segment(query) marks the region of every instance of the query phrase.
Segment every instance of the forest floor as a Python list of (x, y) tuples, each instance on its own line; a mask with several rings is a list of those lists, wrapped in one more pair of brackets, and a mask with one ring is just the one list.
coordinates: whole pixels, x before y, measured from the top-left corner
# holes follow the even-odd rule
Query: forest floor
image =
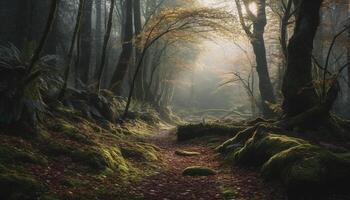
[[(175, 131), (162, 131), (154, 136), (150, 137), (148, 142), (153, 144), (159, 147), (162, 159), (166, 167), (155, 175), (147, 177), (142, 181), (132, 186), (129, 192), (140, 195), (140, 199), (151, 200), (212, 200), (221, 199), (226, 200), (230, 199), (241, 200), (273, 200), (286, 199), (280, 186), (273, 184), (266, 183), (259, 177), (259, 173), (253, 170), (240, 168), (219, 163), (219, 155), (214, 152), (214, 147), (226, 138), (207, 138), (209, 137), (182, 142), (177, 142)], [(182, 175), (183, 170), (191, 166), (199, 166), (208, 167), (217, 171), (217, 175), (211, 176), (191, 177)], [(200, 155), (194, 156), (179, 156), (174, 153), (179, 150), (183, 150), (200, 153)]]

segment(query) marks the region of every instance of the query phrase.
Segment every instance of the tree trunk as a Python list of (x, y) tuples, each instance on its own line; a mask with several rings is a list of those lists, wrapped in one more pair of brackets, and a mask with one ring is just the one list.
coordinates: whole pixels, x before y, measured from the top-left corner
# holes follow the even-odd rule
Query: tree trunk
[(95, 0), (96, 16), (96, 22), (95, 29), (96, 27), (95, 34), (95, 49), (96, 59), (94, 79), (96, 80), (98, 76), (99, 69), (101, 61), (102, 43), (103, 39), (102, 30), (103, 23), (102, 22), (102, 13), (103, 5), (102, 0)]
[(82, 83), (87, 84), (88, 84), (89, 79), (91, 54), (92, 46), (92, 15), (93, 1), (91, 0), (87, 0), (89, 1), (85, 1), (84, 12), (84, 16), (82, 20), (81, 31), (80, 52), (80, 59), (78, 69), (78, 76)]
[[(135, 91), (135, 97), (140, 100), (143, 100), (144, 98), (144, 93), (145, 95), (144, 88), (143, 76), (144, 74), (146, 69), (144, 68), (147, 66), (148, 54), (145, 57), (145, 61), (143, 62), (143, 66), (140, 71), (139, 76), (138, 74), (137, 81)], [(141, 9), (140, 0), (134, 0), (133, 10), (134, 16), (134, 24), (135, 36), (138, 36), (140, 33), (142, 28), (141, 19)], [(137, 44), (135, 44), (135, 62), (136, 64), (140, 56), (140, 52), (138, 46), (137, 48)]]
[(112, 77), (112, 80), (110, 85), (110, 89), (116, 93), (120, 95), (122, 92), (122, 84), (128, 68), (129, 67), (132, 54), (133, 47), (132, 43), (133, 33), (133, 5), (131, 0), (129, 0), (125, 2), (126, 9), (125, 20), (124, 28), (122, 52), (119, 59), (116, 69)]
[(312, 65), (311, 58), (313, 47), (313, 43), (314, 39), (320, 19), (319, 15), (320, 7), (322, 3), (322, 0), (317, 0), (313, 1), (307, 0), (303, 0), (300, 5), (295, 28), (294, 34), (290, 40), (288, 47), (288, 62), (282, 88), (282, 92), (284, 97), (283, 106), (284, 114), (288, 117), (292, 117), (302, 113), (310, 109), (316, 105), (318, 98), (313, 84), (312, 73)]
[[(348, 29), (347, 47), (347, 62), (350, 63), (350, 29)], [(348, 65), (348, 86), (347, 101), (350, 106), (350, 68)], [(348, 5), (348, 17), (350, 17), (350, 2)], [(348, 24), (350, 27), (350, 21), (349, 19)]]
[(267, 23), (266, 14), (266, 0), (260, 0), (258, 4), (258, 12), (256, 18), (253, 24), (253, 37), (251, 41), (256, 58), (256, 65), (257, 63), (256, 69), (259, 76), (259, 87), (261, 95), (262, 103), (262, 110), (265, 117), (272, 117), (272, 112), (267, 103), (275, 103), (275, 98), (271, 81), (269, 74), (266, 56), (266, 49), (264, 39), (264, 35), (265, 27)]
[(109, 41), (113, 23), (113, 13), (115, 5), (115, 0), (111, 0), (111, 6), (110, 8), (108, 20), (106, 33), (105, 33), (103, 45), (102, 49), (102, 53), (101, 62), (98, 73), (98, 81), (97, 90), (100, 91), (102, 82), (102, 77), (104, 69), (106, 65), (107, 49), (108, 45), (108, 41)]
[(79, 34), (81, 21), (83, 14), (83, 12), (84, 0), (79, 0), (79, 4), (78, 11), (73, 34), (70, 45), (67, 60), (67, 65), (65, 69), (64, 74), (63, 80), (64, 80), (63, 86), (61, 90), (59, 95), (59, 99), (61, 99), (64, 97), (68, 84), (69, 74), (71, 70), (72, 61), (73, 53), (77, 38), (78, 34)]

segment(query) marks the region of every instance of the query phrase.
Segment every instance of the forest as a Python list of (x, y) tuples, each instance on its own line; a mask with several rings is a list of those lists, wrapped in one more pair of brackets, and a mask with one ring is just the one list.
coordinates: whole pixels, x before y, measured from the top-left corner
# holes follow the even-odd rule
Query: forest
[(350, 200), (350, 0), (0, 0), (0, 199), (8, 200)]

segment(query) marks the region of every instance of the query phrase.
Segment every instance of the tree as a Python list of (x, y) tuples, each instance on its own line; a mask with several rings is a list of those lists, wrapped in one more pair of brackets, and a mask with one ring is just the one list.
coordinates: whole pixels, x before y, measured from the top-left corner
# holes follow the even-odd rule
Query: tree
[[(272, 117), (272, 111), (267, 103), (275, 103), (275, 98), (272, 84), (270, 78), (267, 61), (266, 55), (266, 51), (264, 37), (264, 30), (267, 23), (266, 14), (265, 7), (266, 9), (266, 0), (261, 0), (257, 1), (257, 14), (255, 15), (251, 9), (248, 1), (235, 0), (240, 22), (253, 47), (253, 49), (256, 59), (256, 68), (259, 78), (259, 87), (261, 98), (261, 104), (263, 115), (267, 117)], [(254, 30), (251, 30), (250, 26), (245, 19), (248, 18), (251, 22)], [(247, 16), (244, 16), (243, 12), (242, 3), (245, 9)]]
[(105, 34), (104, 39), (102, 50), (101, 61), (100, 65), (98, 69), (98, 78), (97, 89), (99, 92), (101, 88), (102, 78), (103, 73), (106, 63), (107, 51), (108, 41), (109, 41), (112, 28), (113, 20), (113, 13), (115, 5), (115, 0), (111, 0), (111, 5), (110, 9), (109, 14), (107, 25), (107, 29)]
[(92, 17), (93, 1), (89, 0), (84, 2), (84, 16), (81, 22), (80, 40), (80, 44), (78, 48), (80, 48), (80, 55), (78, 67), (77, 73), (78, 71), (77, 77), (82, 83), (87, 84), (89, 80), (90, 66), (92, 47)]
[(132, 54), (133, 44), (132, 46), (133, 32), (133, 4), (131, 0), (127, 0), (125, 3), (125, 22), (123, 30), (124, 30), (123, 37), (122, 51), (116, 68), (114, 74), (113, 72), (112, 80), (109, 88), (117, 94), (121, 94), (122, 87), (122, 83), (126, 74), (128, 68), (130, 64)]
[(102, 48), (103, 35), (102, 31), (103, 23), (102, 17), (103, 1), (101, 0), (95, 0), (96, 17), (95, 30), (95, 43), (96, 65), (94, 77), (95, 79), (98, 75), (96, 74), (98, 73), (101, 61), (101, 52), (103, 51)]
[(63, 86), (60, 93), (59, 98), (60, 99), (62, 99), (64, 97), (66, 89), (67, 89), (68, 83), (69, 74), (71, 69), (73, 53), (77, 38), (78, 35), (80, 31), (80, 28), (81, 20), (83, 16), (83, 11), (84, 1), (86, 0), (79, 0), (78, 13), (76, 19), (75, 26), (73, 34), (71, 41), (69, 50), (68, 54), (67, 59), (68, 62), (64, 72), (63, 79)]
[(288, 62), (282, 88), (284, 98), (283, 105), (284, 114), (288, 117), (292, 117), (300, 114), (314, 107), (318, 101), (318, 99), (315, 88), (313, 84), (312, 71), (312, 63), (311, 58), (313, 47), (314, 38), (320, 21), (319, 17), (319, 13), (322, 0), (312, 1), (303, 0), (300, 4), (299, 10), (297, 14), (296, 26), (295, 27), (294, 34), (290, 40), (288, 47)]

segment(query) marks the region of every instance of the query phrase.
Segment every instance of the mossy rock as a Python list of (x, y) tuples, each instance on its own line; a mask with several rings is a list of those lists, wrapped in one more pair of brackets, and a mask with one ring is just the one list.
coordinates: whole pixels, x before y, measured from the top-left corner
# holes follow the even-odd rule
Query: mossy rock
[(257, 134), (257, 131), (254, 136), (247, 141), (244, 147), (237, 151), (234, 156), (234, 162), (240, 164), (256, 167), (260, 167), (274, 155), (280, 152), (299, 145), (303, 144), (307, 144), (307, 142), (303, 140), (282, 135), (279, 135), (265, 132)]
[(189, 124), (181, 126), (178, 127), (177, 132), (177, 140), (180, 141), (184, 141), (196, 138), (213, 135), (221, 135), (223, 136), (227, 135), (232, 136), (242, 129), (241, 128), (241, 127), (232, 126), (216, 124), (204, 124), (200, 123), (202, 124)]
[(0, 163), (3, 164), (18, 164), (18, 162), (27, 163), (29, 163), (41, 165), (47, 165), (47, 160), (43, 157), (39, 155), (32, 152), (26, 151), (12, 147), (5, 145), (1, 145), (0, 148)]
[(269, 161), (265, 163), (262, 169), (262, 174), (264, 178), (269, 180), (274, 179), (279, 179), (284, 183), (290, 193), (296, 193), (310, 195), (315, 193), (325, 195), (336, 190), (342, 192), (348, 192), (346, 188), (350, 183), (350, 171), (349, 173), (350, 164), (349, 160), (343, 158), (320, 147), (312, 145), (304, 144), (283, 151), (273, 156)]
[(21, 175), (15, 174), (2, 174), (4, 173), (0, 174), (0, 199), (13, 200), (26, 200), (37, 199), (44, 190), (44, 187), (40, 184), (34, 179), (28, 176)]
[(182, 174), (184, 176), (209, 176), (216, 175), (217, 173), (216, 171), (210, 168), (206, 167), (196, 166), (191, 166), (193, 167), (189, 167), (184, 170)]
[(186, 151), (182, 150), (179, 150), (175, 151), (175, 154), (181, 156), (197, 156), (201, 154), (198, 152)]

